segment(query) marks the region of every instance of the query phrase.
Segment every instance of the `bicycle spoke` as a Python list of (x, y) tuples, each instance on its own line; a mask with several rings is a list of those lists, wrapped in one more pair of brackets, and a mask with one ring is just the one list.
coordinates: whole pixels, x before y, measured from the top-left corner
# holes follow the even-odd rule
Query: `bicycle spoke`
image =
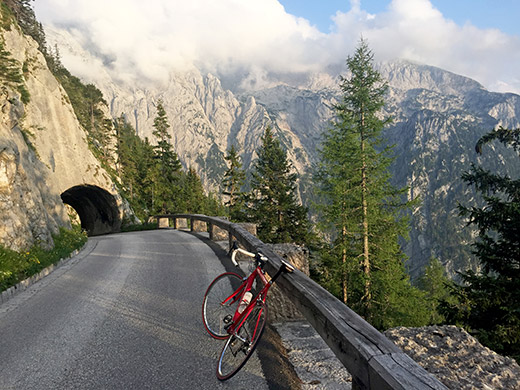
[(218, 363), (217, 372), (218, 379), (225, 380), (230, 378), (237, 373), (250, 357), (254, 350), (261, 336), (265, 326), (267, 313), (267, 306), (259, 299), (256, 304), (244, 319), (242, 324), (228, 339), (223, 349)]
[(209, 286), (204, 297), (202, 308), (203, 320), (206, 329), (213, 338), (222, 339), (228, 337), (227, 327), (231, 323), (233, 315), (238, 305), (238, 299), (228, 299), (241, 284), (242, 279), (239, 275), (232, 273), (224, 273), (216, 278)]

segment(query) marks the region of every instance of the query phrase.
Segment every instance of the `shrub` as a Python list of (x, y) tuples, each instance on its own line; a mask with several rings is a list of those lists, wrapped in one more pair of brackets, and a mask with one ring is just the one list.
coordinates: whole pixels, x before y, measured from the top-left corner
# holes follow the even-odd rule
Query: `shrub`
[(0, 292), (35, 274), (47, 267), (70, 255), (73, 251), (82, 247), (87, 242), (87, 234), (83, 232), (79, 226), (75, 226), (70, 230), (61, 227), (59, 234), (53, 236), (54, 240), (54, 248), (50, 250), (43, 250), (39, 244), (34, 245), (27, 251), (17, 252), (4, 247), (0, 246)]

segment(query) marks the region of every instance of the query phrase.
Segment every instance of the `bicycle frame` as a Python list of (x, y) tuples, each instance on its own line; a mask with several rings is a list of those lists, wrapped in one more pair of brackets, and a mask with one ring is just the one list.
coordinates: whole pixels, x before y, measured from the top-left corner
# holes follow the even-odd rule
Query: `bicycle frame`
[[(241, 313), (237, 307), (232, 320), (227, 330), (227, 334), (232, 334), (241, 327), (245, 319), (253, 309), (259, 298), (265, 303), (268, 290), (283, 271), (283, 267), (281, 267), (273, 277), (269, 280), (266, 278), (262, 263), (260, 261), (254, 271), (246, 278), (244, 278), (243, 282), (239, 288), (231, 295), (222, 302), (223, 305), (232, 300), (231, 305), (237, 301), (241, 302), (246, 292), (250, 291), (257, 275), (264, 285), (264, 286), (256, 295), (252, 297), (247, 307)], [(238, 264), (235, 259), (236, 252), (240, 252), (250, 257), (257, 257), (254, 253), (249, 252), (240, 248), (236, 248), (232, 253), (232, 262), (238, 266)], [(291, 265), (284, 262), (286, 269), (291, 272), (295, 269)], [(268, 261), (264, 257), (263, 260)], [(259, 257), (262, 261), (262, 256)]]
[(244, 294), (248, 291), (250, 291), (257, 275), (264, 285), (264, 286), (256, 295), (252, 297), (247, 307), (241, 312), (237, 308), (234, 314), (232, 321), (227, 329), (227, 333), (231, 334), (241, 327), (246, 317), (252, 310), (258, 300), (261, 299), (265, 303), (266, 296), (269, 289), (273, 283), (273, 279), (269, 280), (266, 277), (260, 265), (243, 281), (243, 282), (239, 288), (231, 295), (222, 302), (222, 304), (227, 304), (231, 299), (231, 304), (237, 301), (242, 301)]

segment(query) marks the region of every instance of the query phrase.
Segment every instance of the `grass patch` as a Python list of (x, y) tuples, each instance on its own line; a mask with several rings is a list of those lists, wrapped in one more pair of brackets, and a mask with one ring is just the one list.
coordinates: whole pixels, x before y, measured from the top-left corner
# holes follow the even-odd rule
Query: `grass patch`
[(87, 234), (78, 226), (74, 226), (72, 230), (61, 228), (59, 234), (53, 236), (55, 245), (53, 249), (49, 250), (44, 250), (37, 243), (27, 251), (23, 252), (17, 252), (0, 246), (0, 291), (3, 291), (10, 287), (27, 278), (38, 273), (45, 268), (70, 255), (74, 250), (79, 249), (87, 242)]

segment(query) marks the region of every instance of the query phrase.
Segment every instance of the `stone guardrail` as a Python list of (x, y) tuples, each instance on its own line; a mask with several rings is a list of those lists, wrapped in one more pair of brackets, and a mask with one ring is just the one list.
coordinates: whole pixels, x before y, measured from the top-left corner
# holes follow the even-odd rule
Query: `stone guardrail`
[[(405, 390), (448, 389), (440, 381), (420, 366), (381, 333), (331, 294), (303, 273), (297, 270), (293, 273), (283, 275), (277, 280), (277, 284), (288, 298), (292, 301), (324, 340), (353, 377), (353, 390), (371, 389), (376, 390), (396, 389)], [(161, 220), (173, 220), (173, 227), (187, 227), (187, 220), (191, 221), (190, 226), (191, 231), (209, 231), (211, 239), (218, 235), (222, 237), (223, 231), (227, 233), (230, 241), (235, 239), (247, 250), (253, 252), (261, 252), (271, 260), (266, 264), (265, 269), (269, 274), (274, 274), (281, 264), (281, 258), (260, 240), (237, 223), (232, 223), (224, 219), (195, 214), (154, 215), (161, 227)], [(183, 226), (178, 221), (183, 221)]]

